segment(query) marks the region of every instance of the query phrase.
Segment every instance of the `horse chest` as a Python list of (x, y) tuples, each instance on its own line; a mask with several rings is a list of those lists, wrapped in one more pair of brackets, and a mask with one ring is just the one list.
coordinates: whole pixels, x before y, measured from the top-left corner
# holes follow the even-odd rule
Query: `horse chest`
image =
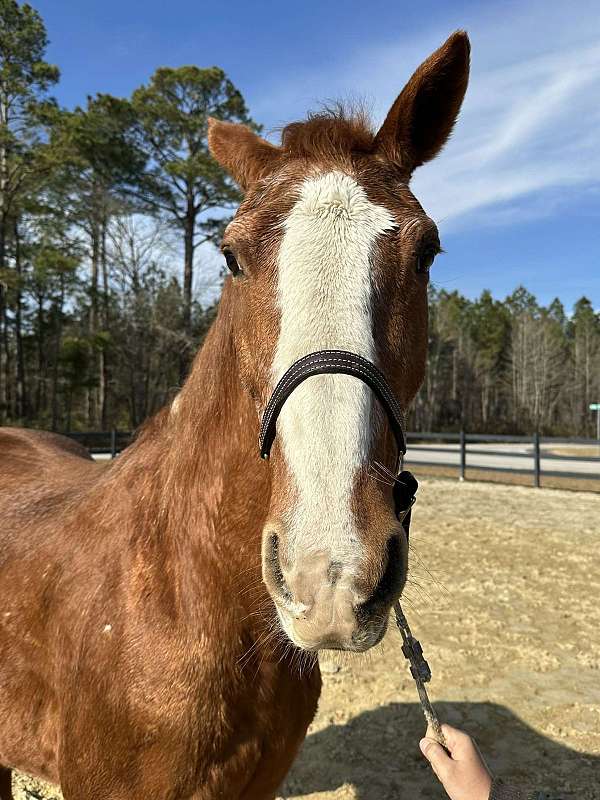
[(263, 662), (258, 672), (252, 670), (238, 686), (235, 697), (228, 698), (229, 721), (227, 727), (227, 734), (223, 739), (220, 753), (215, 754), (206, 738), (201, 738), (199, 766), (203, 777), (197, 797), (202, 800), (225, 796), (247, 800), (251, 800), (273, 796), (290, 768), (315, 713), (321, 686), (321, 681), (318, 667), (302, 676), (280, 663)]
[[(129, 777), (135, 774), (137, 791), (142, 775), (147, 774), (151, 780), (145, 791), (161, 796), (170, 787), (177, 787), (177, 796), (192, 796), (208, 800), (219, 797), (240, 798), (265, 797), (280, 784), (290, 766), (314, 714), (320, 689), (318, 668), (302, 676), (268, 652), (260, 655), (257, 661), (240, 668), (236, 654), (228, 651), (234, 636), (224, 632), (220, 642), (203, 636), (191, 640), (178, 630), (158, 625), (142, 639), (134, 629), (125, 633), (94, 620), (93, 636), (88, 632), (84, 648), (85, 656), (71, 672), (68, 702), (62, 722), (64, 763), (60, 772), (84, 779), (84, 774), (94, 774), (99, 764), (110, 765), (111, 778), (128, 788)], [(81, 740), (94, 744), (82, 760)], [(160, 774), (145, 767), (156, 762), (158, 757), (161, 765)]]

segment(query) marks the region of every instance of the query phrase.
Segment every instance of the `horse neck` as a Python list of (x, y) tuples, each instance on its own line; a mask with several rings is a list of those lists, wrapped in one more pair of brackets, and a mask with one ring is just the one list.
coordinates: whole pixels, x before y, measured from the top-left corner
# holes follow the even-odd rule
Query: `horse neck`
[(260, 583), (260, 557), (261, 535), (270, 495), (269, 468), (258, 458), (258, 415), (254, 403), (239, 381), (230, 312), (226, 292), (221, 301), (219, 313), (193, 365), (189, 376), (170, 409), (166, 409), (150, 422), (138, 441), (123, 456), (123, 469), (135, 472), (140, 504), (139, 535), (151, 549), (158, 548), (160, 556), (179, 563), (178, 572), (190, 569), (219, 571), (221, 583), (243, 574), (245, 583)]
[[(218, 316), (194, 362), (189, 376), (175, 403), (172, 424), (173, 428), (170, 451), (171, 477), (184, 492), (190, 503), (196, 503), (208, 513), (208, 529), (217, 528), (221, 538), (231, 525), (236, 526), (236, 548), (240, 543), (239, 538), (255, 540), (256, 533), (261, 529), (269, 498), (269, 469), (259, 458), (258, 443), (259, 420), (255, 404), (240, 382), (228, 298), (226, 292), (221, 302)], [(261, 497), (262, 503), (257, 504), (256, 499)], [(240, 530), (241, 519), (244, 523)]]

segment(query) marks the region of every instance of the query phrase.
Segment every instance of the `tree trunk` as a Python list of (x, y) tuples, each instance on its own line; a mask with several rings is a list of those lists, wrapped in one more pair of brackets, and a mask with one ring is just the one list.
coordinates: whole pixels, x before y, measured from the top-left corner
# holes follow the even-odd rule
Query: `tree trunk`
[(37, 380), (35, 400), (35, 413), (38, 419), (46, 405), (46, 371), (45, 348), (43, 296), (38, 293), (37, 298), (37, 363)]
[[(90, 300), (89, 332), (92, 349), (92, 357), (96, 367), (96, 375), (100, 370), (99, 359), (97, 355), (98, 311), (98, 290), (100, 259), (100, 232), (97, 218), (92, 220), (90, 237), (91, 251)], [(93, 388), (89, 391), (88, 402), (88, 425), (97, 430), (99, 423), (99, 415), (98, 388)]]
[(6, 287), (4, 283), (4, 277), (6, 253), (7, 199), (6, 195), (8, 179), (7, 172), (7, 151), (4, 134), (8, 124), (8, 102), (3, 82), (0, 86), (0, 424), (4, 421), (9, 413), (8, 336), (6, 309)]
[(8, 388), (5, 359), (6, 333), (5, 293), (4, 285), (0, 274), (0, 424), (4, 423), (8, 414)]
[(58, 385), (60, 348), (62, 336), (62, 321), (65, 291), (64, 280), (61, 279), (60, 301), (55, 306), (54, 335), (53, 352), (52, 392), (52, 431), (58, 430), (59, 416), (59, 398)]
[(188, 210), (188, 214), (185, 221), (184, 238), (184, 274), (183, 297), (183, 323), (185, 332), (191, 336), (191, 315), (193, 276), (194, 244), (194, 234), (195, 222), (193, 212)]
[[(100, 415), (100, 425), (102, 430), (108, 430), (108, 395), (109, 383), (108, 364), (107, 341), (103, 340), (100, 352), (99, 371), (99, 393)], [(104, 335), (108, 335), (109, 327), (108, 288), (108, 273), (106, 243), (106, 229), (107, 223), (105, 217), (102, 222), (101, 235), (101, 251), (100, 255), (102, 271), (102, 326)]]
[(4, 387), (3, 405), (6, 417), (10, 419), (14, 419), (13, 383), (12, 378), (12, 366), (11, 347), (9, 333), (8, 301), (7, 296), (6, 285), (4, 288), (4, 298), (0, 312), (0, 378)]
[(22, 271), (20, 239), (18, 224), (15, 220), (14, 230), (15, 244), (16, 292), (15, 305), (15, 322), (16, 364), (16, 410), (18, 419), (23, 420), (27, 417), (29, 408), (26, 380), (22, 332)]
[(191, 313), (192, 303), (194, 248), (195, 221), (196, 213), (193, 206), (193, 198), (190, 191), (188, 195), (187, 212), (184, 225), (184, 270), (183, 293), (183, 326), (189, 345), (181, 352), (179, 370), (181, 384), (185, 379), (189, 368), (191, 347), (192, 325)]

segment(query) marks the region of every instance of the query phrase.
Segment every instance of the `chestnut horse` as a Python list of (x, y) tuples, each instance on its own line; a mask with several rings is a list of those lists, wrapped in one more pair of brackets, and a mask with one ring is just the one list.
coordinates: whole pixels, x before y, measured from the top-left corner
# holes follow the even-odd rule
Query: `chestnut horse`
[(60, 784), (66, 800), (273, 799), (314, 715), (321, 687), (316, 654), (322, 647), (363, 651), (382, 640), (392, 602), (400, 595), (407, 575), (407, 543), (394, 513), (391, 488), (373, 479), (367, 466), (374, 459), (391, 466), (396, 452), (387, 423), (368, 387), (349, 375), (312, 376), (294, 391), (282, 411), (270, 462), (258, 459), (259, 418), (276, 381), (296, 359), (316, 349), (343, 348), (376, 362), (406, 409), (422, 381), (426, 354), (428, 269), (440, 247), (437, 230), (407, 186), (414, 169), (435, 156), (447, 140), (460, 108), (468, 80), (469, 41), (458, 31), (416, 70), (375, 135), (364, 116), (331, 111), (285, 127), (280, 147), (272, 145), (243, 126), (211, 120), (208, 137), (211, 154), (243, 188), (246, 196), (224, 236), (222, 248), (233, 275), (225, 281), (219, 312), (187, 380), (174, 402), (147, 424), (135, 442), (107, 468), (97, 464), (65, 438), (11, 428), (0, 431), (0, 765), (0, 799), (9, 800), (12, 768)]

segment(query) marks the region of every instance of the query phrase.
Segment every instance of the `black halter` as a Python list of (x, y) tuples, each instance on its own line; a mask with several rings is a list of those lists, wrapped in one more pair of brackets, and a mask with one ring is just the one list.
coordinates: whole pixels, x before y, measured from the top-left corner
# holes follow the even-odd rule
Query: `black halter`
[(403, 456), (406, 452), (406, 442), (402, 424), (402, 414), (400, 406), (384, 376), (374, 364), (360, 355), (342, 350), (322, 350), (307, 355), (293, 363), (278, 382), (264, 411), (260, 428), (259, 441), (261, 457), (267, 460), (276, 434), (276, 422), (282, 407), (291, 394), (303, 381), (312, 376), (329, 373), (350, 375), (358, 378), (368, 385), (375, 394), (386, 413), (397, 445), (397, 457), (395, 473), (389, 473), (393, 486), (393, 494), (396, 514), (408, 537), (410, 522), (410, 513), (418, 486), (416, 479), (409, 471), (402, 471)]

